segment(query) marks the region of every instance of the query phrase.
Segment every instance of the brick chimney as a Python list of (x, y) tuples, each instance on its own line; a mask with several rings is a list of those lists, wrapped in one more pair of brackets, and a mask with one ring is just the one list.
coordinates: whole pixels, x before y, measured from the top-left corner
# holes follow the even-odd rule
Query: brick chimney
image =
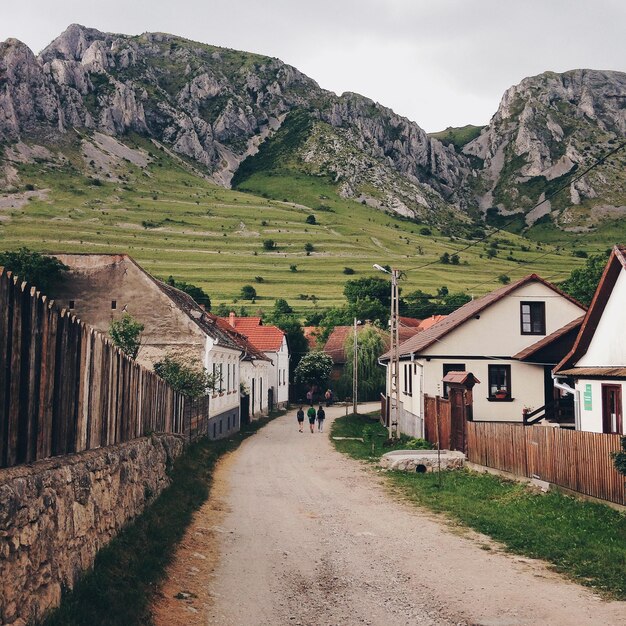
[(236, 324), (235, 322), (236, 318), (236, 315), (234, 311), (231, 311), (229, 314), (229, 322), (232, 327), (235, 328)]

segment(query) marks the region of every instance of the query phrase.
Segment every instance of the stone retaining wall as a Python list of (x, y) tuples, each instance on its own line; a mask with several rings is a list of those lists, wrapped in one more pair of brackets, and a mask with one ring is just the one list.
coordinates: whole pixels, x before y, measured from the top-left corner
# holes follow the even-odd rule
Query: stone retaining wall
[(139, 439), (126, 443), (72, 455), (45, 460), (0, 471), (0, 623), (21, 626), (41, 617), (47, 610), (58, 605), (63, 587), (72, 588), (79, 575), (93, 565), (97, 551), (109, 542), (125, 524), (141, 513), (146, 503), (156, 497), (170, 482), (166, 471), (176, 457), (182, 453), (184, 445), (182, 437), (174, 435), (159, 435)]

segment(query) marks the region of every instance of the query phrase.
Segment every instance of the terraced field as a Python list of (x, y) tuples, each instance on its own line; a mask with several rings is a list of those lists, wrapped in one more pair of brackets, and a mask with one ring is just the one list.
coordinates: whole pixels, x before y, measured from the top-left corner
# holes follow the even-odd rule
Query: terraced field
[[(408, 271), (402, 288), (406, 292), (417, 288), (430, 292), (445, 284), (451, 291), (466, 291), (477, 296), (499, 286), (498, 275), (505, 274), (513, 280), (533, 271), (557, 281), (582, 262), (568, 251), (528, 241), (516, 235), (500, 233), (460, 254), (460, 265), (444, 265), (437, 261), (444, 252), (452, 254), (472, 242), (443, 236), (433, 229), (430, 235), (419, 234), (425, 225), (397, 218), (352, 201), (341, 199), (328, 181), (309, 176), (267, 177), (256, 180), (256, 188), (267, 197), (220, 188), (195, 172), (192, 166), (140, 137), (129, 137), (125, 142), (149, 161), (144, 167), (124, 158), (110, 159), (109, 164), (95, 158), (87, 165), (76, 142), (63, 147), (64, 160), (33, 159), (12, 163), (21, 178), (13, 193), (0, 194), (0, 249), (15, 249), (21, 246), (47, 252), (127, 252), (156, 276), (172, 276), (204, 287), (215, 303), (243, 305), (250, 311), (270, 307), (276, 297), (284, 297), (300, 313), (343, 303), (342, 287), (347, 279), (376, 274), (373, 263), (409, 269), (432, 263), (424, 269)], [(244, 284), (254, 285), (258, 295), (255, 303), (239, 299)], [(489, 242), (497, 240), (497, 257), (487, 259)], [(277, 249), (268, 252), (262, 243), (272, 238)], [(315, 215), (317, 224), (306, 223), (308, 215)], [(304, 250), (307, 242), (315, 247), (309, 254)], [(345, 267), (354, 269), (354, 275), (345, 275)]]

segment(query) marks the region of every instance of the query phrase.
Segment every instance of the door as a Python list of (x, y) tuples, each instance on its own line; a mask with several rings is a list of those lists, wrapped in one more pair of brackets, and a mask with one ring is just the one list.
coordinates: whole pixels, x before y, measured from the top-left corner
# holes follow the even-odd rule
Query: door
[(621, 385), (606, 385), (602, 384), (602, 405), (603, 433), (623, 434), (622, 411)]

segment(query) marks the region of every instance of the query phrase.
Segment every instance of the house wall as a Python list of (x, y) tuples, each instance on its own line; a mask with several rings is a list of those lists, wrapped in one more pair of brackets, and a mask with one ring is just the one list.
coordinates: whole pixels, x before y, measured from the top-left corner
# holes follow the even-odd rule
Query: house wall
[[(579, 394), (580, 408), (580, 430), (598, 433), (603, 433), (602, 398), (602, 384), (620, 385), (622, 389), (622, 423), (623, 427), (622, 434), (626, 434), (626, 381), (611, 379), (603, 380), (581, 379), (576, 380), (575, 387)], [(589, 384), (591, 391), (591, 407), (585, 408), (585, 392)]]
[(217, 345), (211, 337), (206, 337), (205, 357), (203, 363), (208, 372), (216, 375), (216, 389), (212, 392), (209, 413), (211, 418), (223, 415), (229, 417), (235, 409), (239, 416), (240, 396), (240, 351)]
[(470, 319), (435, 343), (422, 353), (428, 356), (433, 355), (488, 355), (509, 357), (540, 340), (545, 335), (521, 335), (520, 319), (520, 302), (525, 301), (545, 301), (546, 323), (546, 336), (554, 332), (584, 314), (584, 310), (539, 282), (533, 282), (522, 286), (481, 312), (477, 319)]
[(576, 362), (577, 367), (617, 366), (622, 367), (626, 366), (626, 334), (622, 332), (626, 325), (626, 282), (626, 271), (621, 271), (614, 286), (585, 355)]
[(268, 414), (268, 390), (270, 386), (270, 378), (271, 366), (269, 362), (258, 360), (241, 362), (241, 379), (249, 393), (250, 397), (249, 409), (251, 418), (254, 419)]
[(282, 408), (287, 405), (289, 398), (289, 353), (287, 343), (284, 337), (280, 350), (273, 352), (265, 352), (266, 356), (271, 359), (273, 363), (270, 367), (269, 384), (274, 387), (274, 401), (278, 408)]
[[(154, 362), (162, 358), (166, 352), (173, 352), (201, 362), (205, 361), (206, 338), (201, 329), (162, 292), (147, 275), (131, 261), (122, 255), (57, 255), (58, 259), (70, 266), (69, 276), (55, 290), (54, 297), (56, 304), (63, 308), (69, 308), (69, 301), (74, 300), (74, 312), (84, 322), (107, 334), (112, 321), (121, 318), (124, 312), (128, 312), (146, 327), (142, 335), (142, 345), (136, 360), (142, 365), (151, 369)], [(116, 300), (116, 308), (112, 309), (112, 300)]]

